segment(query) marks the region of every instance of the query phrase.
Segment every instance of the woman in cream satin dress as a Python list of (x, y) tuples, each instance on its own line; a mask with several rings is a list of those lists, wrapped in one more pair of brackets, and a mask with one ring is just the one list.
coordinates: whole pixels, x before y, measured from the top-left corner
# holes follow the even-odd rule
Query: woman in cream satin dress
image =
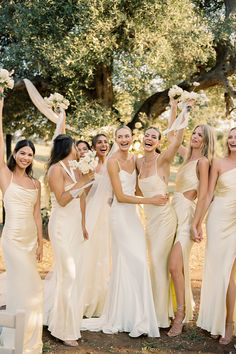
[[(2, 235), (2, 247), (6, 270), (7, 278), (6, 311), (13, 313), (20, 309), (25, 311), (24, 353), (33, 353), (37, 354), (42, 352), (43, 289), (41, 280), (37, 270), (37, 260), (41, 263), (43, 250), (42, 233), (42, 224), (40, 208), (40, 183), (32, 177), (32, 164), (35, 151), (33, 143), (29, 140), (20, 140), (16, 145), (7, 165), (4, 163), (4, 143), (2, 129), (2, 117), (3, 99), (0, 100), (0, 185), (3, 195), (4, 205), (6, 212), (6, 219)], [(5, 346), (14, 347), (15, 334), (13, 329), (4, 328), (2, 333), (1, 340)]]
[[(148, 244), (148, 250), (150, 258), (151, 268), (151, 275), (153, 294), (158, 326), (164, 328), (169, 327), (170, 323), (170, 317), (173, 317), (173, 310), (170, 286), (169, 261), (170, 253), (173, 245), (177, 222), (175, 212), (169, 201), (163, 206), (156, 206), (149, 204), (144, 205), (144, 210), (146, 218), (146, 228)], [(162, 153), (156, 148), (160, 144), (161, 134), (156, 127), (151, 127), (146, 130), (143, 140), (144, 156), (137, 161), (137, 167), (139, 171), (138, 185), (144, 197), (151, 197), (156, 194), (168, 195), (168, 181), (170, 170), (170, 164), (182, 142), (183, 136), (183, 129), (179, 130), (168, 149)], [(173, 114), (173, 108), (170, 113)]]
[[(171, 337), (181, 334), (184, 323), (192, 319), (193, 315), (193, 304), (194, 306), (189, 273), (189, 258), (194, 239), (191, 238), (191, 226), (194, 221), (200, 215), (205, 203), (206, 196), (208, 185), (208, 179), (209, 167), (213, 158), (215, 147), (215, 138), (212, 130), (208, 125), (202, 124), (194, 128), (191, 136), (190, 145), (188, 150), (182, 145), (178, 151), (185, 159), (185, 161), (177, 173), (175, 191), (172, 202), (174, 208), (177, 216), (177, 229), (175, 241), (170, 258), (170, 271), (175, 291), (177, 306), (174, 321), (168, 335)], [(173, 132), (166, 135), (171, 142), (173, 138)], [(174, 100), (173, 104), (176, 106), (177, 102)], [(170, 120), (170, 126), (174, 122)], [(194, 202), (197, 197), (197, 203)]]
[(207, 220), (207, 242), (201, 294), (201, 298), (199, 314), (197, 325), (202, 328), (210, 332), (215, 339), (221, 336), (219, 342), (226, 345), (232, 340), (232, 336), (236, 334), (236, 326), (234, 326), (236, 319), (236, 308), (235, 304), (236, 294), (236, 193), (236, 127), (230, 130), (227, 140), (227, 157), (215, 160), (212, 165), (210, 175), (209, 186), (206, 210), (212, 199)]
[(51, 215), (49, 221), (49, 235), (52, 245), (54, 253), (55, 261), (52, 277), (47, 278), (45, 282), (45, 298), (44, 321), (52, 335), (62, 340), (65, 345), (74, 346), (78, 345), (77, 339), (80, 338), (80, 327), (83, 314), (83, 281), (80, 275), (80, 266), (83, 256), (83, 249), (84, 245), (82, 233), (80, 211), (80, 200), (72, 193), (77, 189), (82, 187), (94, 177), (93, 173), (81, 176), (69, 167), (69, 160), (75, 160), (77, 156), (76, 148), (72, 138), (64, 134), (60, 134), (54, 140), (48, 167), (47, 177), (51, 194), (52, 208)]
[(110, 235), (109, 218), (110, 206), (108, 202), (110, 194), (108, 189), (103, 185), (106, 166), (105, 160), (109, 150), (109, 143), (105, 134), (97, 134), (92, 140), (92, 146), (95, 151), (98, 158), (98, 165), (95, 171), (95, 180), (90, 190), (86, 199), (86, 222), (89, 234), (89, 238), (85, 245), (84, 256), (84, 264), (81, 264), (81, 271), (83, 268), (85, 273), (84, 296), (84, 301), (85, 305), (84, 314), (88, 318), (93, 316), (97, 317), (101, 316), (105, 301), (111, 269), (111, 254)]
[(119, 148), (108, 161), (107, 167), (114, 193), (114, 197), (110, 214), (110, 220), (112, 247), (112, 269), (107, 296), (102, 314), (100, 318), (93, 319), (93, 318), (83, 320), (82, 325), (83, 330), (99, 331), (103, 330), (104, 333), (111, 334), (119, 332), (129, 332), (130, 337), (137, 337), (143, 334), (153, 337), (159, 337), (159, 331), (157, 323), (152, 293), (151, 283), (147, 260), (145, 235), (135, 204), (141, 204), (152, 203), (156, 205), (166, 202), (166, 198), (161, 196), (157, 196), (150, 198), (137, 197), (134, 195), (136, 183), (136, 172), (134, 156), (129, 153), (129, 149), (132, 142), (132, 137), (130, 129), (126, 126), (122, 126), (116, 130), (115, 139)]

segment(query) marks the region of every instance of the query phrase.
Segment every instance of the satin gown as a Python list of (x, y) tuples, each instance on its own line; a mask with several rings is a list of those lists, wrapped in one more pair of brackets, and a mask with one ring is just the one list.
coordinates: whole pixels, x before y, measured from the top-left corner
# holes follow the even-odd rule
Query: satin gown
[[(43, 289), (41, 279), (37, 270), (36, 254), (37, 242), (37, 230), (33, 214), (38, 195), (38, 189), (28, 189), (16, 184), (11, 181), (4, 195), (4, 205), (6, 212), (6, 221), (3, 229), (2, 238), (2, 247), (4, 259), (6, 267), (7, 283), (6, 311), (13, 313), (20, 309), (25, 311), (24, 353), (33, 353), (37, 354), (42, 352), (42, 332), (43, 310)], [(13, 329), (4, 328), (3, 331), (1, 341), (3, 341), (5, 346), (13, 347), (15, 338)]]
[[(55, 195), (51, 191), (51, 197), (52, 209), (49, 221), (49, 235), (55, 257), (53, 271), (47, 277), (44, 282), (44, 292), (45, 296), (44, 311), (44, 323), (53, 336), (62, 340), (75, 340), (80, 338), (80, 328), (83, 315), (83, 280), (80, 274), (80, 270), (79, 266), (83, 260), (83, 250), (84, 244), (81, 227), (80, 198), (73, 199), (65, 207), (60, 206), (56, 199)], [(72, 174), (73, 183), (65, 187), (66, 191), (71, 189), (75, 183), (75, 179)]]
[[(226, 304), (226, 297), (230, 276), (234, 262), (236, 258), (236, 167), (230, 170), (221, 174), (218, 179), (216, 187), (214, 199), (210, 207), (207, 222), (207, 243), (205, 257), (204, 269), (201, 294), (200, 309), (197, 325), (215, 335), (225, 336)], [(236, 305), (234, 311), (233, 321), (236, 322)], [(234, 335), (236, 335), (236, 326), (234, 326)], [(236, 271), (233, 278), (236, 279)]]
[[(147, 260), (145, 234), (138, 213), (136, 205), (132, 204), (120, 203), (114, 198), (111, 208), (110, 217), (110, 221), (112, 245), (112, 271), (107, 295), (103, 312), (101, 318), (83, 320), (82, 325), (82, 330), (100, 331), (101, 329), (104, 333), (111, 334), (121, 332), (129, 332), (130, 337), (137, 337), (143, 334), (146, 334), (151, 337), (159, 337), (159, 331), (157, 323)], [(131, 174), (121, 169), (119, 174), (123, 192), (128, 195), (134, 195), (136, 182), (136, 170)]]
[[(80, 265), (80, 270), (85, 272), (84, 297), (85, 308), (84, 309), (84, 316), (89, 318), (93, 316), (97, 317), (101, 316), (103, 309), (107, 292), (111, 269), (111, 249), (110, 234), (109, 219), (110, 207), (108, 203), (109, 193), (105, 190), (102, 199), (97, 201), (95, 206), (93, 198), (96, 198), (96, 189), (98, 184), (102, 183), (103, 176), (97, 173), (95, 175), (95, 180), (86, 200), (86, 208), (87, 214), (86, 225), (88, 225), (88, 232), (90, 223), (89, 217), (96, 218), (95, 222), (95, 226), (91, 235), (89, 232), (89, 238), (85, 245), (84, 254), (84, 262)], [(95, 207), (99, 210), (91, 215), (89, 208), (93, 208)]]
[(193, 218), (195, 212), (196, 202), (188, 199), (183, 194), (188, 191), (194, 190), (198, 191), (199, 182), (196, 171), (198, 160), (199, 159), (188, 162), (182, 166), (178, 172), (176, 177), (176, 181), (175, 192), (172, 200), (172, 204), (176, 213), (177, 217), (177, 230), (176, 234), (175, 243), (179, 242), (181, 246), (182, 251), (184, 271), (185, 287), (185, 318), (183, 322), (187, 322), (193, 319), (193, 310), (194, 304), (192, 292), (191, 287), (191, 282), (189, 272), (189, 260), (191, 249), (194, 243), (191, 238), (190, 231)]
[[(170, 282), (170, 277), (168, 263), (174, 240), (177, 222), (174, 210), (169, 202), (164, 206), (156, 206), (149, 204), (144, 205), (144, 210), (146, 218), (146, 229), (151, 270), (151, 275), (153, 294), (158, 326), (164, 328), (169, 327), (170, 322), (169, 318), (173, 316), (173, 309)], [(141, 169), (138, 181), (139, 187), (142, 192), (144, 197), (153, 197), (154, 195), (161, 194), (165, 195), (168, 191), (168, 187), (164, 181), (159, 176), (157, 172), (151, 176), (143, 178), (141, 177), (142, 169)]]

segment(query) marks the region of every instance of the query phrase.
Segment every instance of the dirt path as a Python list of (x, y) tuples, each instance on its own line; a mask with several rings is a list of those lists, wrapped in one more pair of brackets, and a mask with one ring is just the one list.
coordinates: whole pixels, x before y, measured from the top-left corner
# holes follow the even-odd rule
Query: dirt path
[[(196, 303), (193, 322), (185, 326), (183, 334), (175, 338), (169, 338), (166, 334), (167, 330), (161, 330), (161, 338), (150, 338), (143, 336), (134, 339), (129, 337), (126, 333), (121, 333), (117, 335), (106, 335), (102, 333), (88, 332), (82, 332), (82, 338), (79, 343), (79, 347), (73, 349), (65, 346), (61, 342), (50, 335), (45, 327), (43, 333), (44, 353), (57, 353), (61, 354), (72, 353), (126, 353), (181, 353), (185, 352), (192, 353), (236, 353), (236, 341), (227, 346), (219, 345), (217, 341), (210, 338), (207, 332), (201, 330), (195, 326), (199, 304), (202, 268), (203, 264), (205, 241), (199, 245), (194, 245), (191, 256), (190, 267), (191, 271), (192, 283), (194, 298)], [(44, 240), (44, 261), (39, 267), (40, 274), (43, 278), (52, 266), (53, 258), (51, 246), (49, 241)], [(4, 271), (4, 266), (0, 243), (0, 272)]]

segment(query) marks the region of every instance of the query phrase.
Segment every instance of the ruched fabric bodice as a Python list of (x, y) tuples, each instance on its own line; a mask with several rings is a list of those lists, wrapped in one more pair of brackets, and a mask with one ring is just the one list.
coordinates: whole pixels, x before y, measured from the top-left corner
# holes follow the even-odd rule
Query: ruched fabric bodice
[[(236, 258), (236, 167), (221, 174), (219, 177), (216, 185), (215, 196), (210, 206), (206, 224), (207, 236), (207, 240), (204, 267), (199, 316), (197, 324), (200, 327), (210, 332), (211, 334), (225, 336), (226, 304), (229, 281), (233, 265)], [(234, 324), (236, 321), (236, 305), (233, 316)], [(234, 335), (236, 335), (236, 325), (234, 328)]]
[(36, 246), (37, 240), (37, 231), (35, 221), (33, 216), (34, 210), (34, 206), (37, 200), (38, 194), (38, 189), (27, 189), (16, 184), (11, 182), (5, 193), (4, 198), (4, 205), (6, 212), (6, 221), (4, 227), (3, 236), (13, 240), (18, 243), (20, 247), (29, 248), (27, 249), (31, 250)]
[[(150, 260), (152, 285), (154, 301), (158, 325), (163, 328), (169, 327), (170, 319), (173, 315), (172, 300), (170, 288), (170, 277), (168, 269), (168, 263), (170, 254), (173, 244), (177, 222), (174, 210), (169, 201), (163, 206), (157, 206), (150, 204), (145, 204), (144, 209), (146, 220), (146, 227), (148, 250)], [(156, 172), (154, 175), (138, 179), (139, 188), (142, 192), (144, 197), (152, 197), (158, 194), (165, 195), (168, 191), (168, 187)]]
[[(4, 195), (4, 205), (6, 212), (6, 219), (2, 235), (2, 242), (3, 254), (6, 267), (7, 283), (6, 310), (14, 314), (19, 308), (25, 311), (24, 349), (22, 354), (37, 354), (42, 352), (42, 326), (43, 304), (43, 292), (41, 280), (37, 270), (36, 256), (37, 238), (37, 229), (34, 217), (34, 209), (38, 196), (38, 189), (27, 189), (11, 181)], [(8, 328), (4, 328), (2, 334), (4, 345), (10, 347), (14, 346), (14, 341), (15, 335), (13, 330)]]
[(199, 182), (199, 180), (196, 173), (196, 167), (199, 160), (198, 159), (196, 160), (190, 161), (182, 166), (179, 170), (176, 176), (175, 192), (183, 193), (187, 191), (194, 190), (198, 190)]

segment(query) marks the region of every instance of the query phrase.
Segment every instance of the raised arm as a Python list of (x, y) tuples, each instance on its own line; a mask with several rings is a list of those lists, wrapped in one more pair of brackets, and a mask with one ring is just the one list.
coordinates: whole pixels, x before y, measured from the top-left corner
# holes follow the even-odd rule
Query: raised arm
[[(11, 178), (11, 172), (8, 168), (5, 162), (4, 155), (5, 150), (3, 133), (2, 122), (2, 115), (3, 111), (4, 99), (2, 98), (0, 98), (0, 187), (4, 195), (6, 188), (7, 188), (9, 183), (9, 179)], [(0, 85), (0, 92), (3, 92), (3, 89)]]
[(41, 186), (39, 181), (37, 180), (35, 180), (38, 190), (38, 196), (37, 201), (34, 208), (34, 217), (37, 229), (37, 237), (38, 245), (36, 251), (36, 257), (38, 262), (41, 262), (43, 257), (43, 245), (42, 230), (42, 226), (41, 207), (40, 203), (41, 197)]
[(203, 158), (198, 161), (199, 183), (198, 198), (196, 207), (194, 215), (192, 222), (191, 231), (191, 236), (193, 240), (193, 241), (200, 242), (202, 238), (202, 235), (197, 234), (197, 226), (201, 217), (202, 213), (203, 210), (206, 203), (208, 189), (209, 169), (209, 162), (207, 158)]
[(127, 195), (123, 193), (122, 187), (119, 176), (119, 168), (116, 160), (114, 159), (109, 159), (107, 165), (108, 173), (110, 177), (111, 182), (114, 193), (118, 202), (122, 203), (139, 204), (148, 204), (161, 205), (165, 205), (167, 201), (165, 196), (160, 195), (149, 198), (134, 196)]
[[(187, 150), (182, 144), (183, 136), (183, 129), (182, 129), (178, 131), (177, 130), (176, 136), (174, 131), (171, 131), (167, 133), (167, 138), (170, 143), (171, 143), (170, 150), (167, 156), (169, 155), (169, 160), (171, 161), (173, 157), (176, 153), (177, 151), (183, 157), (185, 157)], [(178, 101), (171, 97), (170, 100), (171, 104), (170, 117), (168, 124), (168, 130), (172, 126), (176, 118)]]
[[(0, 168), (1, 168), (5, 165), (4, 158), (4, 140), (3, 135), (2, 120), (3, 106), (4, 102), (4, 98), (0, 98)], [(3, 92), (3, 89), (0, 85), (0, 92)]]

